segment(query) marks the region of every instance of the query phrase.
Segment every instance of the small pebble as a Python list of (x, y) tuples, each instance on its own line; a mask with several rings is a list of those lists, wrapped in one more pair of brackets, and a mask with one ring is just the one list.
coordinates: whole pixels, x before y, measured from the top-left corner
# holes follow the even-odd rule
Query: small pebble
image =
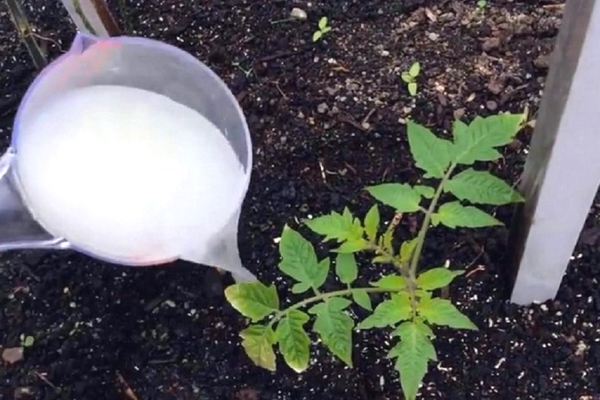
[(492, 111), (496, 110), (498, 106), (496, 102), (491, 100), (486, 102), (486, 107), (491, 111)]
[(328, 108), (327, 104), (326, 103), (322, 103), (317, 106), (317, 111), (322, 114), (327, 112)]
[(434, 32), (428, 34), (428, 38), (433, 41), (437, 41), (438, 38), (439, 40), (440, 35), (436, 33), (432, 33)]
[(488, 52), (494, 49), (495, 49), (499, 48), (501, 43), (499, 38), (495, 37), (493, 37), (488, 39), (483, 43), (482, 47), (485, 52)]
[(306, 20), (307, 18), (307, 13), (303, 10), (300, 8), (293, 8), (290, 13), (290, 17), (293, 18), (300, 20)]

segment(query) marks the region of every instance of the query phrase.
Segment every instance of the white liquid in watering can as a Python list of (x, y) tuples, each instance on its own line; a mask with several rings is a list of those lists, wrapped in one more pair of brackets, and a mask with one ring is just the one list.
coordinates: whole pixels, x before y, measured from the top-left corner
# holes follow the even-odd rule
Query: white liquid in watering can
[(202, 246), (224, 226), (239, 200), (244, 173), (241, 164), (226, 139), (215, 125), (197, 112), (164, 96), (139, 89), (119, 86), (92, 86), (67, 92), (51, 100), (27, 125), (17, 138), (17, 169), (25, 202), (40, 224), (54, 236), (64, 238), (74, 246), (111, 260), (129, 260), (139, 264), (155, 264), (175, 259), (192, 246)]

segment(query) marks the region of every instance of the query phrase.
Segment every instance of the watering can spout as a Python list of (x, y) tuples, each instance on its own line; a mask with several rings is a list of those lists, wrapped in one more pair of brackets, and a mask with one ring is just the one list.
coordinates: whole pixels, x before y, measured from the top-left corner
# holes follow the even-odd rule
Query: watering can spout
[(102, 39), (98, 37), (88, 33), (77, 32), (69, 50), (69, 53), (74, 54), (80, 54), (86, 51), (88, 48), (102, 40)]
[(12, 168), (15, 158), (15, 152), (10, 149), (0, 157), (0, 251), (23, 249), (32, 249), (36, 248), (41, 249), (56, 249), (64, 247), (67, 243), (62, 239), (56, 238), (49, 233), (39, 224), (35, 220), (24, 204), (19, 193), (17, 181)]

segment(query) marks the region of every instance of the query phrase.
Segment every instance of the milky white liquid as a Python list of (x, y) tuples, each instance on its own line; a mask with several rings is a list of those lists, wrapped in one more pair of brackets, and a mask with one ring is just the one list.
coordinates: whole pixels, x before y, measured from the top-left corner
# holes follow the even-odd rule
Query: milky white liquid
[(225, 138), (214, 124), (195, 111), (158, 94), (138, 89), (118, 86), (93, 86), (68, 92), (56, 98), (27, 123), (17, 138), (17, 171), (26, 204), (40, 224), (54, 236), (64, 238), (75, 247), (116, 262), (157, 263), (174, 259), (195, 243), (204, 243), (222, 228), (240, 201), (244, 182), (242, 166)]

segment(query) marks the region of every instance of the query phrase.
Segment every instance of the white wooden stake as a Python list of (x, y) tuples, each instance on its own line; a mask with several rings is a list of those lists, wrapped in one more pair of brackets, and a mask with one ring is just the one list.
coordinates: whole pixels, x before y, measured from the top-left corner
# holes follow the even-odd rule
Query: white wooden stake
[(514, 265), (517, 267), (511, 301), (522, 304), (553, 299), (556, 295), (600, 183), (600, 4), (594, 0), (574, 0), (567, 2), (550, 69), (528, 157), (523, 175), (521, 188), (526, 197), (526, 203), (517, 214), (511, 239)]

